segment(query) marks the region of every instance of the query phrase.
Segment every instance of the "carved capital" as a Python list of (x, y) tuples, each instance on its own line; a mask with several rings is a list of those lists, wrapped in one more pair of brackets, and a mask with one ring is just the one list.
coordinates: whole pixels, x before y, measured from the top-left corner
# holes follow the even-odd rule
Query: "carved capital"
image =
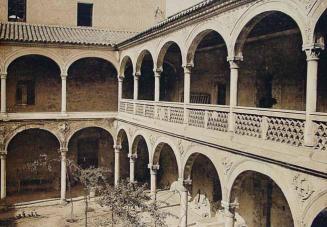
[(227, 61), (228, 61), (230, 65), (230, 69), (239, 69), (239, 64), (242, 60), (243, 62), (243, 57), (241, 56), (235, 56), (231, 57), (227, 57)]
[(228, 211), (232, 213), (235, 213), (235, 210), (239, 208), (239, 203), (237, 199), (235, 199), (235, 201), (231, 203), (230, 202), (222, 201), (221, 202), (221, 206), (226, 210), (224, 211)]
[(318, 61), (319, 59), (320, 54), (321, 50), (322, 49), (318, 49), (314, 48), (313, 49), (309, 49), (305, 50), (307, 58), (307, 61)]
[(163, 72), (163, 69), (161, 68), (158, 68), (154, 69), (155, 78), (156, 77), (160, 77), (162, 72)]
[(114, 145), (113, 147), (115, 150), (115, 152), (120, 152), (120, 151), (122, 148), (122, 146), (120, 145)]
[(60, 153), (62, 157), (66, 157), (67, 153), (68, 153), (68, 149), (66, 148), (60, 148), (59, 150), (59, 154)]
[(136, 72), (134, 75), (134, 79), (138, 80), (140, 77), (141, 76), (141, 72)]
[(5, 151), (0, 151), (0, 158), (2, 159), (6, 159), (7, 152)]
[(61, 78), (62, 80), (66, 80), (68, 76), (67, 74), (61, 74)]
[(7, 73), (1, 73), (0, 76), (0, 78), (5, 80), (6, 78), (7, 80)]
[(138, 158), (137, 153), (131, 153), (133, 154), (129, 153), (128, 156), (131, 160), (134, 160)]
[(161, 167), (157, 164), (158, 165), (148, 164), (148, 168), (152, 171), (156, 171), (160, 169), (158, 168)]
[(195, 66), (192, 64), (187, 64), (183, 66), (184, 70), (184, 74), (191, 74), (192, 68)]

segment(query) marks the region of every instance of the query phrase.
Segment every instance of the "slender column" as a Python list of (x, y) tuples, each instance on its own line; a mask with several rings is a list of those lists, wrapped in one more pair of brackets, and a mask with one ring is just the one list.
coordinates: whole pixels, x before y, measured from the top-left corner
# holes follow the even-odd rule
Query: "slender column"
[(235, 225), (235, 211), (239, 206), (238, 202), (236, 201), (233, 203), (226, 202), (222, 201), (222, 207), (224, 207), (225, 226), (226, 227), (234, 227)]
[(157, 69), (154, 71), (155, 75), (155, 97), (154, 101), (159, 102), (160, 98), (160, 78), (162, 71), (161, 69)]
[(67, 74), (62, 74), (61, 76), (62, 84), (61, 99), (62, 97), (61, 102), (61, 111), (62, 113), (66, 113), (67, 111)]
[(130, 182), (133, 183), (135, 182), (135, 163), (137, 158), (137, 154), (131, 154), (131, 152), (128, 156), (130, 159)]
[(6, 73), (2, 73), (1, 76), (1, 111), (0, 109), (1, 114), (5, 114), (6, 112), (6, 83), (7, 75)]
[(114, 178), (114, 182), (115, 186), (117, 186), (119, 182), (120, 176), (120, 152), (122, 148), (122, 146), (120, 145), (114, 145), (115, 155), (115, 163)]
[(140, 73), (136, 73), (134, 76), (134, 94), (133, 98), (134, 100), (138, 100), (139, 86), (139, 79), (141, 74)]
[(189, 180), (183, 180), (182, 178), (178, 180), (179, 184), (180, 202), (180, 213), (179, 226), (182, 227), (187, 227), (188, 221), (188, 193), (187, 186), (191, 185), (193, 181)]
[(312, 48), (306, 50), (307, 60), (307, 76), (306, 99), (306, 119), (305, 126), (304, 141), (304, 145), (310, 147), (314, 146), (314, 123), (311, 118), (311, 114), (317, 111), (317, 88), (318, 66), (320, 50), (321, 49)]
[(122, 99), (122, 90), (123, 82), (123, 78), (122, 76), (118, 76), (118, 112), (120, 109), (120, 103)]
[(228, 60), (230, 64), (230, 105), (229, 122), (228, 127), (230, 132), (234, 132), (235, 117), (233, 112), (233, 108), (237, 106), (238, 88), (238, 79), (239, 67), (238, 62), (239, 64), (240, 59), (230, 58), (228, 58)]
[(6, 154), (8, 154), (4, 151), (2, 152), (0, 152), (1, 164), (1, 199), (5, 199), (6, 197)]
[(184, 124), (188, 124), (188, 111), (187, 106), (190, 102), (191, 101), (190, 99), (191, 81), (191, 72), (193, 65), (189, 64), (185, 66), (184, 67)]
[(151, 195), (153, 200), (156, 200), (156, 196), (157, 182), (156, 183), (157, 179), (157, 172), (159, 169), (159, 165), (155, 165), (149, 164), (148, 167), (150, 170), (150, 175), (151, 179), (150, 180), (151, 186), (150, 190), (151, 188)]
[(66, 185), (67, 167), (67, 154), (68, 150), (66, 148), (62, 148), (60, 149), (61, 159), (61, 201), (64, 202), (66, 201)]

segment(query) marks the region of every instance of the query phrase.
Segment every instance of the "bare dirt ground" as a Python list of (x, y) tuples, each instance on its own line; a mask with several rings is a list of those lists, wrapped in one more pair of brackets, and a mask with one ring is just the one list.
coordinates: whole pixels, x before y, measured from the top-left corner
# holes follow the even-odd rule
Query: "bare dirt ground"
[[(74, 217), (77, 221), (74, 223), (68, 223), (66, 219), (70, 219), (70, 214), (71, 208), (70, 204), (60, 205), (58, 199), (50, 199), (39, 201), (30, 201), (26, 203), (20, 203), (20, 206), (13, 207), (10, 211), (0, 213), (0, 227), (76, 227), (85, 226), (85, 218), (84, 214), (85, 210), (85, 203), (82, 196), (74, 199)], [(99, 226), (104, 217), (108, 219), (111, 217), (111, 213), (98, 205), (94, 200), (89, 203), (88, 222), (88, 227)], [(168, 191), (158, 192), (157, 199), (168, 203), (162, 209), (169, 212), (179, 217), (180, 210), (179, 203), (179, 195)], [(175, 217), (170, 217), (166, 219), (167, 226), (178, 226), (178, 219)], [(195, 226), (195, 219), (199, 218), (190, 210), (189, 213), (189, 220), (190, 226)], [(13, 198), (8, 198), (12, 203), (16, 199), (23, 199), (20, 197)], [(25, 195), (31, 198), (37, 198), (37, 195)], [(18, 219), (14, 218), (18, 216), (23, 216), (24, 212), (26, 217)], [(33, 214), (33, 217), (27, 217), (32, 214)], [(115, 227), (119, 227), (121, 226), (115, 225)], [(150, 223), (149, 226), (153, 226)]]

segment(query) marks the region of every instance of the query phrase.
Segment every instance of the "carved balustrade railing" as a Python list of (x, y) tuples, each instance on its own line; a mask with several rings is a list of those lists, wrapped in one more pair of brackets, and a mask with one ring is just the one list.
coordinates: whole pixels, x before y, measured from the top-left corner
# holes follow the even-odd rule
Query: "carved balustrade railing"
[(263, 139), (285, 144), (296, 146), (302, 146), (304, 141), (305, 113), (301, 111), (279, 110), (266, 109), (252, 108), (242, 107), (238, 107), (234, 109), (235, 115), (235, 133), (240, 135), (244, 135)]
[(228, 123), (229, 107), (227, 106), (208, 105), (198, 104), (190, 104), (187, 106), (188, 116), (188, 124), (191, 126), (209, 129), (212, 130), (226, 132), (228, 131)]
[(159, 120), (170, 122), (178, 124), (183, 124), (184, 120), (184, 105), (181, 103), (173, 103), (159, 102), (161, 103), (157, 104), (156, 114), (155, 118)]
[(314, 127), (315, 133), (314, 131), (315, 139), (315, 149), (321, 151), (327, 151), (327, 113), (316, 113), (311, 116), (313, 118), (314, 122)]
[[(301, 111), (281, 110), (244, 107), (234, 107), (231, 121), (233, 130), (236, 135), (242, 135), (294, 146), (303, 146), (304, 142), (305, 112)], [(227, 132), (229, 127), (229, 106), (222, 106), (202, 104), (187, 104), (186, 106), (182, 103), (159, 102), (122, 100), (120, 104), (120, 111), (148, 118), (179, 124), (186, 124), (189, 126), (223, 132)], [(313, 118), (315, 134), (315, 148), (318, 150), (327, 150), (327, 114), (317, 114)]]

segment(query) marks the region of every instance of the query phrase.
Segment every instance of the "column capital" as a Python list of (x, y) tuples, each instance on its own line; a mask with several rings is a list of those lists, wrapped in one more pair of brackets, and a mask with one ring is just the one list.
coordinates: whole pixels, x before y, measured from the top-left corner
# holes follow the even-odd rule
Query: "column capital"
[(68, 152), (68, 148), (60, 148), (59, 151), (59, 153), (63, 154), (61, 155), (66, 155)]
[(136, 72), (134, 75), (134, 79), (139, 79), (140, 75), (141, 77), (141, 72)]
[(243, 56), (228, 56), (227, 59), (228, 63), (229, 62), (231, 70), (232, 69), (237, 69), (239, 68), (239, 64), (242, 60), (243, 62)]
[(131, 160), (134, 160), (138, 158), (137, 154), (135, 153), (131, 153), (133, 154), (129, 153), (128, 156)]
[(159, 170), (159, 166), (160, 167), (158, 164), (154, 165), (152, 164), (148, 164), (148, 168), (153, 171), (155, 171)]
[(317, 48), (312, 48), (310, 49), (305, 49), (305, 52), (307, 57), (307, 61), (318, 61), (319, 59), (320, 54), (322, 50), (323, 49)]
[(61, 73), (61, 78), (62, 80), (66, 80), (68, 76), (68, 74), (64, 73), (62, 75)]
[(7, 73), (0, 73), (0, 78), (2, 79), (6, 79), (7, 77)]
[(163, 72), (163, 69), (161, 68), (156, 68), (152, 71), (154, 71), (155, 77), (160, 77), (162, 72)]
[(0, 151), (0, 157), (1, 159), (6, 158), (7, 154), (7, 152), (5, 151)]
[(122, 148), (122, 146), (120, 145), (114, 145), (113, 148), (115, 149), (115, 153), (117, 150), (119, 153)]
[(221, 201), (221, 205), (224, 209), (229, 211), (233, 213), (235, 212), (235, 210), (239, 208), (239, 204), (237, 200), (233, 201), (235, 202), (229, 203), (231, 202)]
[(184, 70), (184, 73), (189, 74), (190, 74), (192, 69), (194, 66), (194, 64), (189, 63), (187, 64), (182, 66)]
[(118, 82), (123, 82), (124, 78), (124, 76), (120, 75), (117, 76)]

